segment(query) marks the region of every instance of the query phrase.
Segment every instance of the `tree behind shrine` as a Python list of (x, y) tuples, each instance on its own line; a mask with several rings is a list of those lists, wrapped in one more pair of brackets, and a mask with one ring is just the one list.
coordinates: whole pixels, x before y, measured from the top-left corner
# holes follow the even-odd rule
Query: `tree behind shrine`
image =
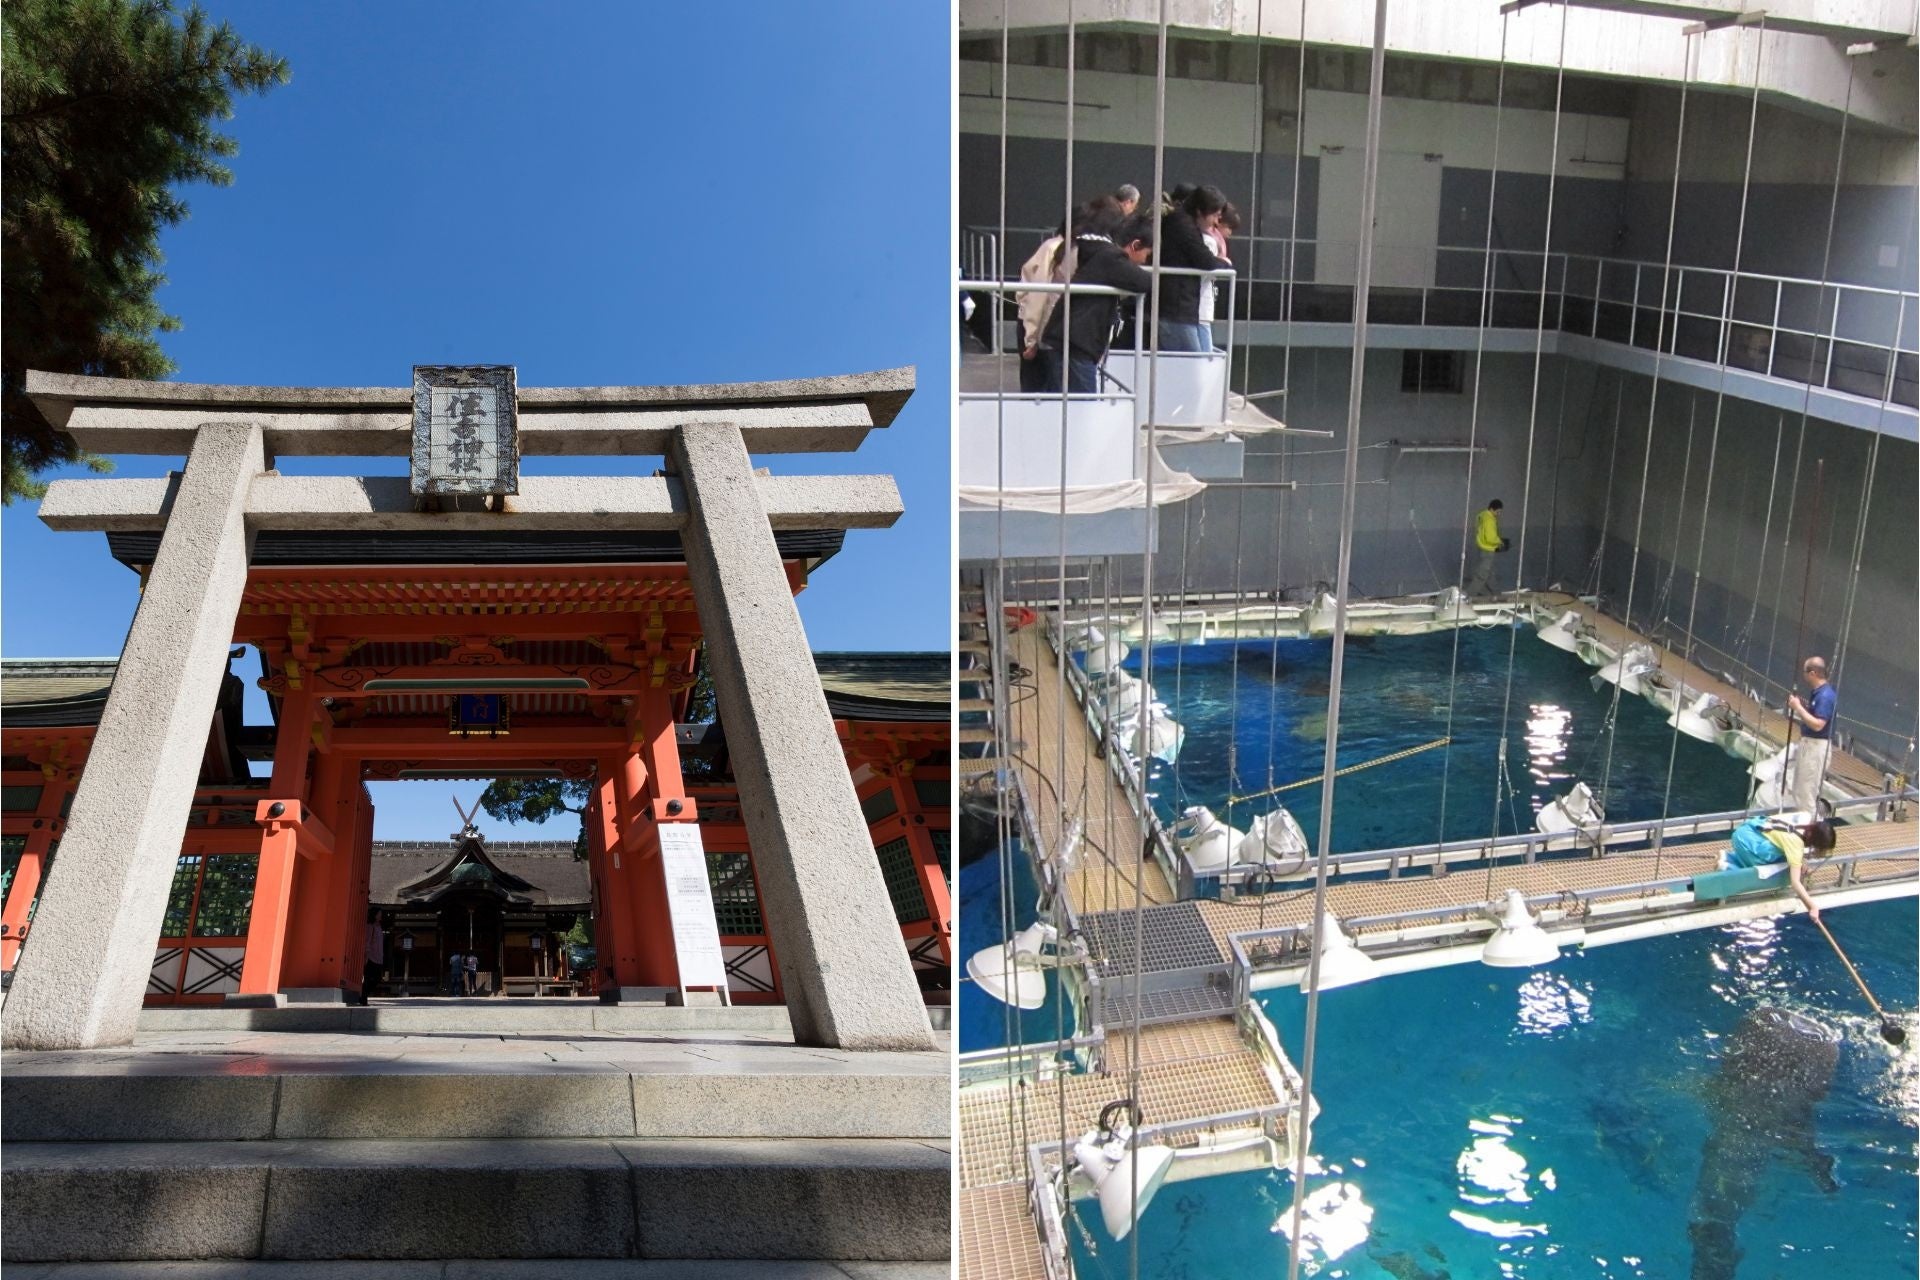
[(189, 213), (176, 188), (195, 181), (228, 186), (233, 176), (222, 162), (237, 153), (237, 144), (213, 126), (231, 116), (234, 95), (263, 92), (289, 79), (286, 60), (244, 42), (224, 23), (213, 23), (197, 5), (182, 11), (170, 0), (7, 0), (0, 12), (5, 41), (0, 76), (0, 221), (0, 410), (4, 431), (4, 473), (0, 503), (44, 492), (34, 475), (54, 465), (82, 461), (101, 471), (110, 467), (53, 429), (23, 392), (25, 370), (149, 379), (174, 371), (155, 335), (180, 326), (158, 306), (160, 232)]

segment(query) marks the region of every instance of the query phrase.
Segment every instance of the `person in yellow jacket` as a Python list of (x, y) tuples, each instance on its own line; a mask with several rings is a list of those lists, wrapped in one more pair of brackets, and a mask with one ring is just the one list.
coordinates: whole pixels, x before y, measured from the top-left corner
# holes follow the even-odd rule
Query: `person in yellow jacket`
[(1476, 567), (1468, 588), (1468, 595), (1474, 598), (1491, 594), (1491, 582), (1495, 555), (1507, 551), (1511, 542), (1500, 535), (1498, 524), (1498, 514), (1504, 507), (1500, 499), (1494, 499), (1478, 514), (1476, 522), (1475, 543), (1478, 553)]

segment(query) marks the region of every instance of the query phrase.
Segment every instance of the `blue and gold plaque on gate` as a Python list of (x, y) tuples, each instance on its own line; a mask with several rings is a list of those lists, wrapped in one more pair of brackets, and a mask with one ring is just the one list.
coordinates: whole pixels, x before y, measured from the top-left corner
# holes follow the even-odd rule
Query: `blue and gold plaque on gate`
[(415, 495), (516, 495), (518, 468), (516, 384), (514, 366), (473, 365), (469, 366), (414, 366), (413, 373), (414, 426), (411, 459), (411, 492)]
[(455, 696), (449, 709), (450, 717), (449, 731), (455, 736), (504, 736), (510, 732), (510, 711), (500, 694), (461, 694)]

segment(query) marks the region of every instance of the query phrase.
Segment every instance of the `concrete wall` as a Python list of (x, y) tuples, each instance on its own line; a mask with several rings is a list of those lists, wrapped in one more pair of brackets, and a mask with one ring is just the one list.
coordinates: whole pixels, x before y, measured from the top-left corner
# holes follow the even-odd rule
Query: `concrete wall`
[[(1742, 90), (1754, 83), (1756, 53), (1763, 95), (1809, 112), (1838, 111), (1848, 99), (1848, 42), (1890, 37), (1888, 46), (1855, 62), (1866, 69), (1852, 88), (1852, 109), (1891, 130), (1915, 131), (1915, 56), (1900, 38), (1914, 32), (1914, 0), (1769, 0), (1768, 17), (1829, 26), (1825, 33), (1723, 27), (1687, 45), (1684, 14), (1637, 14), (1571, 6), (1531, 6), (1503, 25), (1497, 6), (1466, 5), (1459, 0), (1402, 0), (1390, 7), (1386, 36), (1390, 70), (1395, 63), (1491, 72), (1503, 53), (1510, 72), (1550, 73), (1561, 66), (1583, 78), (1670, 80), (1680, 75), (1685, 56), (1695, 82), (1723, 92)], [(1074, 0), (1071, 12), (1083, 40), (1110, 32), (1147, 41), (1163, 16), (1185, 45), (1249, 43), (1254, 36), (1279, 45), (1303, 38), (1319, 57), (1344, 58), (1372, 46), (1373, 6), (1359, 3), (1235, 4), (1212, 0)], [(1068, 18), (1069, 0), (960, 0), (959, 22), (963, 48), (996, 47), (1004, 25), (1019, 39), (1029, 33), (1057, 34)], [(1756, 9), (1751, 0), (1711, 0), (1710, 6), (1728, 14)]]
[[(1837, 657), (1852, 595), (1852, 624), (1835, 678), (1843, 693), (1842, 714), (1889, 730), (1875, 734), (1856, 726), (1861, 742), (1900, 759), (1915, 728), (1917, 599), (1916, 445), (1812, 419), (1803, 424), (1798, 416), (1728, 397), (1721, 407), (1717, 449), (1713, 429), (1716, 396), (1663, 384), (1655, 411), (1651, 458), (1647, 450), (1648, 380), (1634, 377), (1627, 382), (1620, 440), (1611, 451), (1614, 481), (1610, 514), (1597, 498), (1586, 519), (1608, 529), (1601, 582), (1610, 613), (1626, 615), (1643, 476), (1647, 493), (1631, 605), (1632, 623), (1643, 631), (1664, 620), (1679, 635), (1694, 610), (1693, 635), (1710, 649), (1702, 662), (1717, 669), (1735, 669), (1743, 686), (1761, 677), (1790, 682), (1797, 672), (1796, 639), (1804, 628), (1803, 651)], [(1864, 511), (1865, 525), (1857, 575), (1852, 555)], [(1700, 577), (1697, 607), (1692, 599), (1696, 569)], [(1877, 443), (1871, 487), (1866, 474)]]
[[(1218, 184), (1251, 214), (1254, 235), (1284, 237), (1294, 213), (1291, 173), (1296, 137), (1303, 157), (1297, 235), (1322, 241), (1297, 278), (1325, 283), (1350, 282), (1365, 111), (1365, 93), (1317, 87), (1335, 78), (1311, 62), (1303, 116), (1296, 119), (1297, 75), (1288, 49), (1261, 62), (1259, 83), (1170, 78), (1166, 114), (1166, 180)], [(1572, 81), (1557, 126), (1553, 111), (1511, 103), (1500, 112), (1495, 248), (1534, 252), (1544, 244), (1548, 173), (1556, 174), (1553, 251), (1660, 262), (1666, 255), (1679, 92), (1662, 84), (1614, 85)], [(1496, 114), (1465, 74), (1453, 82), (1429, 73), (1409, 86), (1455, 100), (1389, 95), (1384, 104), (1379, 221), (1376, 230), (1377, 284), (1471, 288), (1480, 278)], [(1762, 103), (1741, 264), (1749, 272), (1819, 279), (1835, 161), (1840, 152), (1839, 123)], [(1920, 244), (1916, 243), (1915, 137), (1858, 121), (1849, 127), (1829, 278), (1837, 282), (1912, 291), (1920, 282)], [(1743, 95), (1697, 90), (1689, 95), (1673, 260), (1682, 266), (1733, 266), (1749, 104)], [(1074, 186), (1082, 197), (1129, 181), (1145, 190), (1152, 181), (1152, 75), (1089, 71), (1078, 74)], [(1012, 66), (1007, 89), (1025, 100), (1009, 111), (1007, 220), (1010, 225), (1054, 225), (1064, 202), (1065, 70), (1058, 66)], [(963, 226), (999, 222), (999, 66), (962, 62), (960, 195)], [(1894, 329), (1897, 301), (1851, 295), (1840, 319), (1843, 336), (1882, 341)], [(1782, 300), (1782, 321), (1822, 330), (1827, 320), (1816, 290)], [(1502, 260), (1500, 281), (1509, 288), (1533, 287), (1532, 265), (1521, 258)], [(1755, 285), (1739, 302), (1742, 316), (1771, 321), (1771, 293)], [(1701, 278), (1687, 305), (1718, 312), (1718, 285)], [(1260, 194), (1252, 189), (1254, 119), (1263, 119)], [(1276, 246), (1251, 263), (1256, 274), (1278, 275), (1282, 261)], [(1909, 314), (1903, 331), (1910, 342), (1920, 318)]]
[[(1473, 513), (1497, 496), (1506, 504), (1501, 526), (1517, 547), (1501, 564), (1510, 579), (1519, 563), (1521, 511), (1527, 466), (1527, 423), (1534, 382), (1532, 356), (1488, 354), (1483, 373), (1471, 490), (1466, 453), (1400, 453), (1394, 445), (1466, 445), (1474, 416), (1473, 353), (1463, 352), (1462, 392), (1415, 394), (1401, 390), (1402, 352), (1377, 350), (1368, 353), (1352, 575), (1356, 591), (1373, 597), (1433, 591), (1458, 580), (1462, 533)], [(1193, 502), (1163, 511), (1160, 538), (1163, 571), (1176, 583), (1184, 575), (1194, 589), (1275, 591), (1301, 595), (1333, 580), (1337, 561), (1342, 459), (1338, 439), (1286, 436), (1249, 439), (1244, 476), (1251, 481), (1297, 480), (1298, 490), (1214, 486)], [(1529, 582), (1574, 576), (1592, 556), (1584, 513), (1570, 477), (1584, 472), (1593, 369), (1584, 363), (1549, 357), (1542, 362), (1525, 554)], [(1292, 353), (1293, 398), (1286, 417), (1291, 426), (1344, 433), (1350, 361), (1346, 351), (1308, 349)], [(1283, 353), (1265, 348), (1254, 352), (1255, 382), (1279, 386)]]

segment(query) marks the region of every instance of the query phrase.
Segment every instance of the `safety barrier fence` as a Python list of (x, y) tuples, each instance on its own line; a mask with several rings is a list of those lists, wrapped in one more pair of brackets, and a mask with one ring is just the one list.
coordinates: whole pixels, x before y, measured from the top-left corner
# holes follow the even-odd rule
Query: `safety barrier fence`
[[(1920, 404), (1920, 295), (1913, 291), (1732, 269), (1558, 252), (1454, 246), (1377, 246), (1375, 260), (1395, 263), (1368, 289), (1369, 324), (1546, 329), (1704, 362), (1907, 408)], [(1252, 246), (1254, 262), (1291, 261), (1292, 278), (1255, 269), (1244, 274), (1248, 305), (1239, 319), (1252, 322), (1352, 323), (1354, 285), (1319, 270), (1321, 262), (1351, 264), (1357, 247), (1349, 241), (1254, 236), (1234, 242)], [(973, 247), (968, 266), (1005, 262), (997, 235), (979, 228), (966, 228), (962, 240)], [(1008, 228), (1008, 242), (1027, 252), (1049, 233), (1042, 228)]]

